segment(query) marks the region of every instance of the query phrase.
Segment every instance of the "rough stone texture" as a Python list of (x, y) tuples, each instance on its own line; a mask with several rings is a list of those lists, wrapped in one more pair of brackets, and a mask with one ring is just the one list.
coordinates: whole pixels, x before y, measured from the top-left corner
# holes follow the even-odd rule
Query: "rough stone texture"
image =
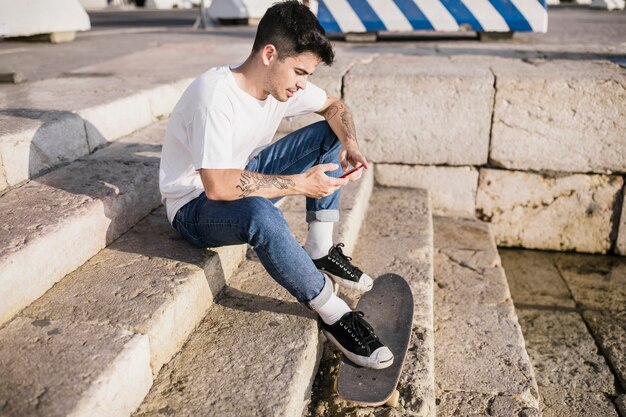
[[(341, 99), (343, 94), (342, 90), (343, 78), (350, 70), (355, 65), (370, 62), (378, 54), (372, 54), (356, 53), (349, 51), (345, 51), (337, 55), (335, 61), (331, 67), (320, 64), (315, 73), (309, 80), (319, 87), (325, 89), (328, 94), (336, 98)], [(295, 117), (283, 120), (280, 125), (278, 131), (288, 133), (320, 120), (325, 120), (322, 116), (315, 114), (310, 114)]]
[(554, 263), (554, 254), (537, 251), (500, 249), (499, 253), (502, 261), (502, 265), (505, 271), (513, 300), (517, 308), (547, 307), (576, 308), (576, 303), (572, 298), (569, 290)]
[(478, 180), (478, 170), (471, 167), (449, 167), (389, 164), (376, 164), (376, 183), (386, 186), (395, 186), (427, 189), (430, 193), (433, 214), (441, 215), (475, 217), (475, 202)]
[(610, 364), (613, 370), (620, 382), (623, 390), (626, 390), (626, 310), (619, 313), (584, 311), (583, 316), (591, 331), (596, 341), (601, 348), (603, 354)]
[(622, 417), (626, 416), (626, 395), (621, 395), (616, 399), (615, 404), (619, 412), (621, 417)]
[(8, 417), (29, 416), (82, 416), (87, 417), (121, 415), (127, 415), (136, 408), (148, 391), (152, 381), (149, 365), (149, 343), (146, 337), (104, 325), (67, 323), (63, 321), (39, 320), (17, 317), (0, 331), (0, 415)]
[(526, 62), (519, 60), (504, 60), (492, 63), (496, 78), (496, 94), (490, 157), (492, 163), (511, 169), (539, 171), (543, 170), (573, 172), (626, 172), (626, 120), (623, 116), (626, 112), (626, 75), (618, 65), (612, 63), (583, 60), (559, 60)]
[[(616, 253), (621, 255), (626, 256), (626, 197), (623, 201), (621, 211), (620, 221), (618, 229), (617, 239), (616, 244)], [(622, 196), (625, 196), (626, 192), (622, 192)]]
[[(161, 207), (105, 249), (101, 251), (80, 268), (70, 274), (24, 311), (24, 315), (34, 318), (114, 325), (149, 337), (152, 373), (156, 375), (163, 364), (170, 360), (203, 318), (211, 305), (214, 297), (223, 287), (233, 271), (244, 258), (246, 245), (223, 247), (221, 255), (214, 251), (194, 248), (180, 237), (167, 221), (165, 211)], [(221, 258), (230, 258), (231, 265), (222, 265)]]
[(526, 341), (526, 347), (533, 364), (539, 387), (566, 387), (571, 391), (602, 392), (611, 395), (615, 395), (615, 385), (614, 378), (603, 357), (599, 354), (593, 338), (589, 333), (579, 313), (519, 309), (517, 311)]
[[(316, 382), (312, 402), (307, 411), (307, 416), (424, 416), (435, 417), (434, 368), (433, 307), (432, 225), (427, 191), (395, 188), (375, 188), (368, 212), (354, 256), (357, 265), (374, 277), (390, 272), (398, 273), (408, 280), (413, 290), (415, 309), (412, 338), (398, 387), (400, 394), (400, 405), (397, 409), (360, 407), (345, 402), (336, 395), (333, 384), (340, 358), (331, 347), (327, 349)], [(342, 296), (356, 303), (357, 294), (341, 289)]]
[[(496, 305), (511, 299), (506, 279), (503, 279), (503, 274), (497, 249), (491, 233), (489, 224), (471, 219), (450, 219), (442, 217), (435, 217), (437, 228), (435, 236), (435, 263), (436, 267), (435, 282), (436, 286), (435, 297), (438, 302), (463, 303), (468, 302), (489, 305)], [(466, 242), (471, 242), (471, 245), (459, 245), (457, 241)]]
[(537, 383), (525, 347), (524, 339), (511, 301), (506, 280), (489, 226), (477, 220), (435, 217), (434, 221), (435, 237), (435, 275), (437, 279), (435, 291), (435, 366), (438, 402), (438, 414), (449, 415), (456, 413), (463, 415), (470, 408), (479, 415), (507, 416), (512, 415), (538, 415), (539, 406)]
[(475, 57), (426, 57), (385, 55), (368, 64), (356, 65), (344, 78), (344, 99), (354, 112), (355, 121), (364, 152), (373, 162), (418, 164), (479, 165), (487, 162), (492, 111), (494, 96), (494, 77), (482, 59)]
[(560, 388), (554, 387), (547, 388), (541, 387), (542, 407), (542, 417), (561, 417), (565, 416), (572, 417), (618, 417), (617, 411), (609, 399), (604, 395), (600, 393), (594, 393), (575, 391), (570, 390), (565, 387)]
[(160, 143), (164, 135), (165, 123), (159, 123), (135, 134), (99, 153), (56, 170), (7, 193), (0, 197), (0, 274), (0, 280), (5, 296), (0, 308), (0, 323), (6, 322), (18, 311), (39, 297), (58, 280), (82, 264), (160, 204), (160, 196), (158, 192), (158, 171)]
[(542, 175), (522, 172), (481, 169), (476, 203), (477, 209), (483, 219), (492, 222), (498, 246), (519, 246), (531, 249), (572, 250), (580, 252), (605, 253), (612, 247), (611, 236), (615, 221), (614, 210), (615, 204), (623, 184), (623, 178), (616, 176), (592, 175), (570, 175), (559, 177), (547, 177)]
[(538, 409), (530, 407), (526, 404), (513, 396), (505, 395), (486, 394), (473, 392), (444, 392), (438, 397), (437, 417), (452, 417), (460, 416), (483, 417), (501, 416), (538, 417), (541, 415)]
[(295, 416), (301, 414), (306, 387), (314, 370), (318, 349), (318, 326), (314, 313), (298, 303), (270, 278), (259, 263), (246, 260), (232, 279), (223, 299), (216, 304), (179, 354), (162, 369), (151, 390), (135, 416), (160, 416), (164, 414), (180, 416), (216, 415), (223, 416)]
[(524, 339), (511, 302), (495, 306), (475, 304), (461, 304), (447, 303), (437, 304), (436, 311), (435, 339), (436, 365), (436, 381), (439, 392), (453, 391), (474, 392), (489, 394), (515, 395), (526, 407), (538, 408), (537, 388), (532, 368), (524, 347)]
[(575, 300), (585, 309), (597, 310), (620, 311), (626, 311), (626, 258), (611, 256), (601, 257), (577, 254), (556, 254), (556, 265), (567, 283)]
[(1, 156), (1, 151), (0, 154), (0, 190), (5, 190), (8, 186), (7, 178), (6, 177), (4, 165)]

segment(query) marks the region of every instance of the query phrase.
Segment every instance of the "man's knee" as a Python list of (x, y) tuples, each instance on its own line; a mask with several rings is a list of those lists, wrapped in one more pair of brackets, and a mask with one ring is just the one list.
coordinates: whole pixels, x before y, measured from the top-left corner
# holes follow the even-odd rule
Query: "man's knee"
[(248, 206), (249, 220), (249, 225), (248, 229), (249, 243), (254, 246), (273, 238), (280, 238), (286, 233), (290, 233), (287, 224), (281, 211), (273, 205), (271, 201), (262, 197), (249, 197), (245, 199)]

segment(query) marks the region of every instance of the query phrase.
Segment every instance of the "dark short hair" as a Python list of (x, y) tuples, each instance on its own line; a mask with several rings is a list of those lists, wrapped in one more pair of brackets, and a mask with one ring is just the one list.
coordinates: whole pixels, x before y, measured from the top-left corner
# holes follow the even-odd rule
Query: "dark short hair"
[(308, 7), (295, 0), (289, 0), (282, 2), (276, 3), (266, 11), (259, 23), (252, 50), (256, 53), (268, 44), (274, 45), (278, 52), (279, 59), (283, 60), (288, 57), (294, 56), (306, 52), (310, 52), (316, 55), (327, 65), (331, 65), (334, 60), (334, 53), (332, 46), (323, 29), (315, 16)]

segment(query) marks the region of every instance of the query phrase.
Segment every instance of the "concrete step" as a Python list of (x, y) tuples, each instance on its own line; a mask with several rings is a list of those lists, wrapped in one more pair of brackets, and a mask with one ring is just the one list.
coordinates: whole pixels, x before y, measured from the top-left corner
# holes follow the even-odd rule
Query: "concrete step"
[[(189, 416), (300, 416), (312, 382), (319, 359), (320, 343), (318, 323), (314, 313), (298, 303), (267, 274), (252, 252), (231, 279), (223, 294), (178, 354), (161, 370), (149, 394), (134, 416), (159, 416), (166, 415)], [(335, 238), (352, 248), (372, 189), (373, 176), (370, 170), (362, 180), (346, 188), (342, 201), (342, 219)], [(300, 240), (306, 235), (305, 212), (301, 199), (288, 198), (282, 209), (295, 235)]]
[(160, 149), (165, 130), (165, 122), (160, 122), (126, 137), (111, 146), (85, 158), (47, 174), (20, 187), (11, 190), (0, 197), (0, 269), (0, 287), (4, 290), (0, 307), (0, 326), (18, 312), (46, 292), (56, 282), (82, 264), (161, 204), (158, 189), (158, 170)]
[(525, 347), (525, 343), (511, 298), (506, 278), (489, 224), (477, 220), (442, 217), (434, 217), (435, 240), (435, 366), (437, 389), (437, 415), (441, 417), (463, 415), (509, 416), (513, 415), (540, 416), (537, 384), (532, 366)]
[[(375, 416), (382, 415), (435, 417), (434, 343), (433, 330), (433, 241), (432, 220), (428, 194), (423, 190), (413, 190), (397, 188), (375, 188), (367, 215), (355, 253), (355, 262), (374, 277), (391, 272), (404, 276), (410, 282), (415, 300), (415, 308), (412, 337), (398, 388), (400, 392), (400, 403), (397, 409), (359, 407), (342, 401), (334, 392), (334, 382), (340, 357), (336, 350), (328, 346), (325, 352), (315, 384), (311, 402), (305, 416)], [(358, 295), (341, 290), (355, 304)]]
[(0, 330), (0, 374), (11, 376), (0, 383), (0, 414), (4, 416), (33, 415), (70, 415), (93, 416), (129, 415), (143, 400), (161, 366), (172, 358), (208, 311), (216, 294), (220, 291), (244, 257), (246, 245), (226, 247), (213, 250), (196, 249), (180, 238), (166, 220), (165, 209), (161, 207), (64, 279)]
[(70, 71), (57, 78), (3, 87), (0, 99), (0, 191), (34, 177), (55, 167), (88, 155), (101, 146), (147, 126), (168, 115), (184, 90), (196, 76), (213, 66), (241, 60), (250, 47), (246, 43), (235, 41), (232, 48), (216, 48), (216, 44), (202, 42), (183, 44), (168, 43), (104, 62)]
[(624, 308), (626, 304), (626, 259), (610, 256), (596, 256), (523, 250), (501, 250), (502, 263), (509, 280), (512, 296), (538, 383), (543, 417), (569, 416), (574, 417), (617, 417), (620, 401), (615, 399), (626, 387), (626, 312)]

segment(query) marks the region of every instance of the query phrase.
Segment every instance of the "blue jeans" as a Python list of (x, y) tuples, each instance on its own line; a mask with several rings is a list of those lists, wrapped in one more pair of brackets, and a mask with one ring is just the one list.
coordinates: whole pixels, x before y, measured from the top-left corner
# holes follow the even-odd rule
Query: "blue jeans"
[[(249, 197), (231, 201), (221, 201), (209, 200), (204, 193), (178, 210), (172, 226), (186, 239), (197, 247), (215, 247), (247, 243), (251, 245), (268, 273), (300, 302), (307, 303), (312, 307), (323, 304), (330, 296), (332, 289), (304, 250), (293, 237), (281, 211), (272, 204), (279, 199), (270, 200), (262, 197)], [(318, 164), (329, 163), (339, 163), (340, 142), (327, 123), (322, 121), (295, 131), (266, 148), (248, 163), (246, 170), (267, 174), (286, 175), (299, 174)], [(320, 199), (306, 198), (306, 221), (339, 221), (340, 190), (331, 195)], [(342, 175), (340, 166), (336, 171), (326, 173), (336, 177)]]

